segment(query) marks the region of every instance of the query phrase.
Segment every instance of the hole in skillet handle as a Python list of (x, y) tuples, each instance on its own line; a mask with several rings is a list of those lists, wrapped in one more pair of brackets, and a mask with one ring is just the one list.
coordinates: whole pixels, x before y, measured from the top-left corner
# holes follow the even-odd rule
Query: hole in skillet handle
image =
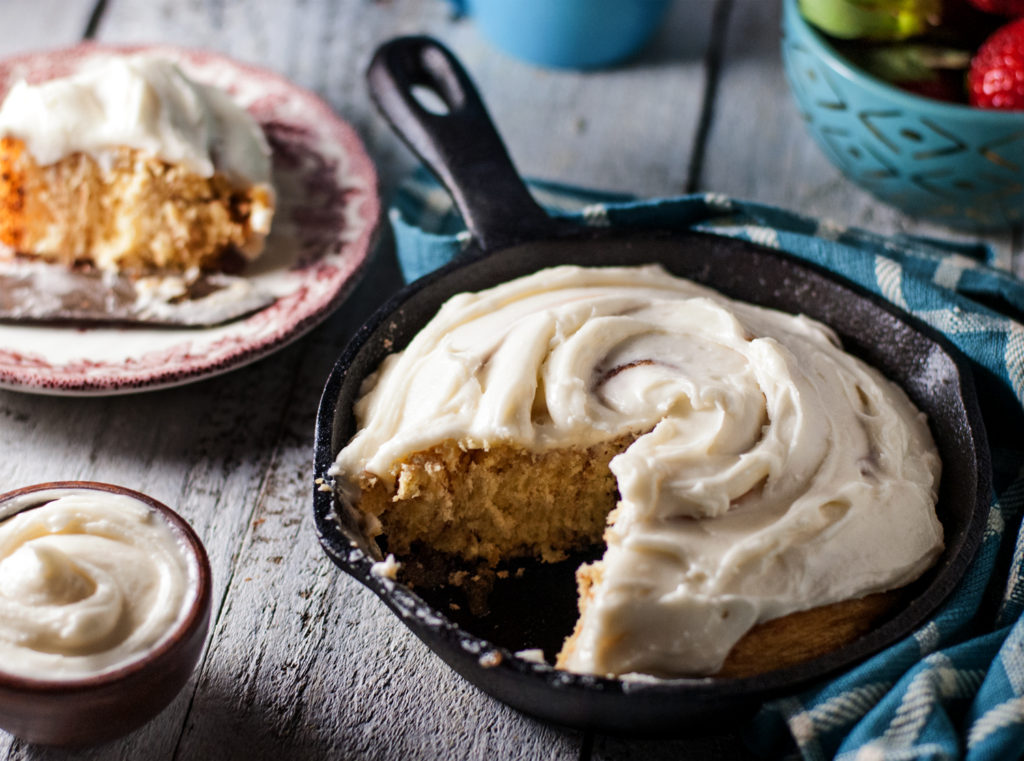
[(412, 88), (412, 94), (419, 106), (429, 113), (440, 116), (449, 115), (450, 109), (448, 105), (440, 95), (434, 90), (428, 87), (421, 85), (414, 85)]
[[(528, 241), (580, 233), (578, 225), (551, 217), (536, 203), (518, 174), (476, 88), (459, 62), (444, 46), (429, 37), (416, 36), (396, 38), (379, 47), (366, 73), (370, 96), (391, 127), (448, 190), (478, 247), (486, 253)], [(439, 114), (438, 99), (445, 107)]]

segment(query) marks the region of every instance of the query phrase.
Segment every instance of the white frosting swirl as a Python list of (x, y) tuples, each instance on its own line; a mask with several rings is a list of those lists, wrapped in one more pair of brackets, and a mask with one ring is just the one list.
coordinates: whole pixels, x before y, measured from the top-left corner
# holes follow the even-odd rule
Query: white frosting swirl
[(50, 500), (40, 506), (23, 509), (0, 523), (0, 671), (38, 679), (74, 679), (96, 675), (123, 666), (157, 646), (187, 613), (196, 592), (198, 566), (193, 554), (157, 512), (132, 497), (91, 489), (64, 489), (28, 494), (17, 501), (0, 504), (0, 518), (24, 507), (26, 501)]
[(143, 53), (133, 56), (109, 56), (87, 64), (82, 70), (70, 76), (33, 85), (20, 80), (11, 89), (0, 108), (0, 136), (13, 136), (23, 141), (38, 165), (48, 165), (77, 152), (87, 153), (102, 162), (110, 150), (125, 146), (145, 151), (169, 163), (180, 163), (205, 178), (219, 171), (237, 184), (271, 184), (270, 149), (262, 130), (253, 117), (221, 90), (191, 80), (173, 62)]
[(842, 349), (832, 330), (812, 320), (732, 300), (650, 265), (638, 268), (553, 268), (478, 293), (453, 296), (403, 352), (389, 356), (367, 384), (356, 411), (360, 430), (336, 460), (343, 487), (363, 469), (389, 482), (392, 462), (451, 438), (474, 449), (509, 440), (531, 450), (587, 445), (632, 431), (643, 435), (610, 462), (622, 496), (608, 531), (601, 581), (587, 607), (569, 668), (597, 674), (686, 674), (715, 672), (735, 642), (755, 623), (788, 613), (906, 585), (932, 563), (942, 548), (942, 529), (934, 510), (941, 465), (925, 421), (900, 388)]

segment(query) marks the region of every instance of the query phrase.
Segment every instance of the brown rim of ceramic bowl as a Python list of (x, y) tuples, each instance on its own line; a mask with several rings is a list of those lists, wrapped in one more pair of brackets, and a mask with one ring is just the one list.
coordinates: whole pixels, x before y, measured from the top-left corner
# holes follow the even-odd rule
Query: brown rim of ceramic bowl
[[(56, 491), (99, 491), (131, 497), (147, 505), (164, 519), (178, 537), (184, 540), (195, 561), (197, 573), (196, 590), (187, 613), (178, 625), (153, 648), (121, 666), (96, 675), (59, 680), (25, 677), (0, 670), (0, 690), (30, 692), (38, 694), (84, 692), (114, 683), (136, 674), (172, 653), (185, 641), (189, 632), (203, 625), (204, 611), (208, 609), (212, 591), (212, 572), (204, 545), (189, 524), (173, 510), (155, 499), (138, 491), (107, 483), (86, 481), (61, 481), (38, 484), (0, 494), (0, 509), (10, 500), (37, 492)], [(17, 514), (42, 506), (46, 502), (39, 502), (0, 519), (0, 523)]]

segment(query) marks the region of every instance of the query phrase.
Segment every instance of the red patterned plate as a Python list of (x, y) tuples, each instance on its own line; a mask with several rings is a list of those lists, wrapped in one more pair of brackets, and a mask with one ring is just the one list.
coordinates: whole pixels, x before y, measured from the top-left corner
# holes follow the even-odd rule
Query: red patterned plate
[(135, 392), (186, 383), (218, 374), (257, 360), (293, 341), (324, 319), (353, 288), (370, 253), (380, 212), (376, 171), (353, 128), (336, 116), (320, 98), (271, 72), (236, 62), (214, 53), (165, 46), (117, 47), (87, 44), (68, 49), (22, 56), (0, 62), (0, 99), (19, 78), (35, 82), (69, 74), (84, 63), (99, 56), (148, 52), (173, 60), (194, 79), (223, 88), (251, 112), (264, 129), (273, 150), (273, 167), (278, 207), (264, 254), (244, 273), (262, 289), (271, 289), (278, 300), (247, 318), (209, 329), (180, 329), (124, 327), (66, 327), (0, 324), (0, 387), (24, 391), (66, 395), (98, 395)]

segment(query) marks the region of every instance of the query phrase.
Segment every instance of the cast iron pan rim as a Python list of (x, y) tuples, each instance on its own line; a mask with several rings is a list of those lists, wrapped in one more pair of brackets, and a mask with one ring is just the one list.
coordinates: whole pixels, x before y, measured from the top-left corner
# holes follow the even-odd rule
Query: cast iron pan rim
[[(691, 699), (695, 704), (707, 699), (726, 700), (753, 698), (764, 700), (782, 693), (794, 693), (800, 688), (851, 667), (906, 638), (940, 608), (960, 582), (980, 545), (988, 514), (991, 476), (988, 448), (968, 361), (944, 335), (876, 294), (834, 272), (780, 250), (743, 240), (706, 232), (580, 227), (577, 236), (563, 236), (574, 241), (625, 236), (631, 240), (660, 236), (706, 238), (752, 250), (826, 278), (886, 312), (937, 345), (955, 363), (959, 396), (967, 413), (977, 458), (972, 467), (977, 476), (975, 504), (959, 550), (924, 590), (934, 599), (923, 605), (920, 594), (877, 629), (830, 653), (786, 668), (742, 678), (683, 678), (635, 682), (559, 670), (548, 664), (537, 664), (514, 657), (510, 652), (464, 630), (406, 586), (371, 574), (372, 559), (349, 543), (340, 530), (334, 515), (335, 494), (314, 488), (315, 523), (321, 545), (336, 564), (379, 596), (423, 641), (428, 640), (415, 623), (408, 620), (409, 608), (427, 610), (437, 623), (432, 628), (457, 651), (461, 650), (468, 657), (495, 650), (503, 654), (500, 664), (491, 668), (544, 679), (550, 688), (609, 694), (645, 693)], [(502, 252), (482, 252), (473, 245), (450, 263), (404, 287), (375, 311), (350, 340), (331, 371), (319, 404), (315, 436), (315, 478), (330, 482), (328, 471), (334, 460), (332, 436), (339, 392), (347, 371), (374, 332), (418, 292), (465, 265)]]

